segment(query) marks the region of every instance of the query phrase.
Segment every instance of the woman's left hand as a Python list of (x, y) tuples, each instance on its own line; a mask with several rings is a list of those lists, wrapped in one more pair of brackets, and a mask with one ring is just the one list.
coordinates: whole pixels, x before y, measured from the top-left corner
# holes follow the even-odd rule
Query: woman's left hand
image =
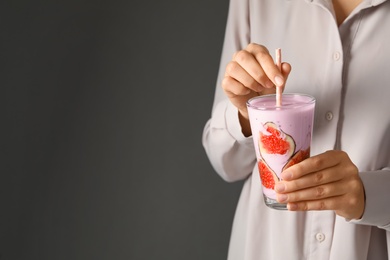
[(359, 176), (357, 167), (351, 161), (347, 153), (340, 151), (327, 151), (326, 153), (311, 157), (285, 170), (282, 174), (282, 181), (275, 185), (275, 190), (277, 193), (277, 200), (281, 203), (287, 203), (288, 210), (295, 211), (322, 210), (333, 210), (338, 215), (348, 219), (360, 219), (363, 214), (365, 206), (365, 197), (363, 184)]

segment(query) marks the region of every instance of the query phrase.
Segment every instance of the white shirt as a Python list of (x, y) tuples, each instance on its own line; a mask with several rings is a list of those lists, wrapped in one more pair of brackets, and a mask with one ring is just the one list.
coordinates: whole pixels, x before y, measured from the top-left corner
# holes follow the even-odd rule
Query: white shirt
[[(216, 172), (228, 182), (246, 180), (237, 207), (232, 230), (229, 251), (229, 260), (274, 259), (280, 260), (325, 259), (344, 260), (371, 259), (376, 260), (389, 259), (390, 247), (390, 0), (364, 0), (341, 25), (337, 25), (331, 0), (231, 0), (219, 75), (211, 118), (204, 128), (203, 143), (207, 154)], [(316, 114), (312, 146), (312, 155), (339, 148), (347, 152), (359, 171), (366, 191), (366, 207), (362, 219), (350, 221), (335, 215), (333, 211), (294, 212), (273, 210), (264, 205), (252, 138), (244, 138), (238, 120), (238, 112), (223, 93), (221, 82), (227, 64), (237, 50), (244, 49), (251, 41), (266, 46), (272, 54), (276, 48), (282, 48), (283, 60), (292, 64), (292, 71), (288, 79), (285, 92), (297, 92), (309, 94), (316, 98)]]

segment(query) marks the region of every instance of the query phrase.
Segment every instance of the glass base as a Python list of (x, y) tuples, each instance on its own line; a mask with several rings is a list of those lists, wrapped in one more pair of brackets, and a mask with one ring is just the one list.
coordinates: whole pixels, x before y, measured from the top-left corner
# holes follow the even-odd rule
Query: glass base
[(266, 197), (268, 196), (263, 195), (264, 197), (264, 201), (266, 205), (267, 206), (273, 209), (282, 210), (287, 210), (287, 204), (284, 204), (280, 203), (273, 199)]

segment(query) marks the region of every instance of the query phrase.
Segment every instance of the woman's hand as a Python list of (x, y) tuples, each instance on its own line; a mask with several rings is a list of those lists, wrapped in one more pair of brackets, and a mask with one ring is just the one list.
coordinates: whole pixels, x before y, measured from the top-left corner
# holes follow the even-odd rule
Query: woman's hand
[(227, 65), (224, 78), (222, 82), (222, 87), (233, 105), (237, 107), (239, 112), (240, 121), (244, 135), (249, 136), (251, 135), (249, 124), (246, 102), (251, 98), (260, 95), (275, 93), (275, 86), (284, 88), (286, 80), (291, 70), (290, 64), (286, 63), (282, 63), (282, 71), (279, 70), (274, 61), (267, 48), (257, 44), (251, 43), (246, 48), (235, 53), (231, 62)]
[(358, 169), (352, 162), (347, 154), (341, 151), (327, 151), (327, 152), (307, 159), (285, 170), (282, 174), (282, 181), (275, 185), (275, 190), (277, 193), (277, 200), (281, 203), (288, 203), (288, 209), (294, 211), (321, 210), (334, 210), (337, 215), (350, 219), (360, 219), (363, 214), (365, 206), (365, 197), (363, 184), (358, 174)]

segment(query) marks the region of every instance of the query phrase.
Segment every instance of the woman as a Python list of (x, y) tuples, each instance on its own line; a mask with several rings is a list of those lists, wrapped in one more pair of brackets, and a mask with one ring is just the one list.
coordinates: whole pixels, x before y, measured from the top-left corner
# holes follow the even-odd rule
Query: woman
[[(228, 258), (232, 260), (269, 259), (352, 259), (390, 259), (390, 74), (387, 65), (390, 57), (390, 0), (360, 0), (356, 1), (338, 0), (231, 0), (220, 69), (211, 117), (204, 128), (203, 145), (214, 168), (221, 177), (229, 182), (245, 180), (237, 207), (232, 230)], [(282, 86), (285, 92), (295, 92), (308, 94), (316, 97), (316, 114), (310, 158), (286, 170), (282, 175), (284, 180), (275, 186), (278, 201), (288, 204), (288, 211), (280, 211), (269, 208), (264, 204), (245, 102), (251, 97), (275, 92), (275, 86)], [(281, 71), (275, 66), (270, 50), (282, 48), (284, 61)]]

